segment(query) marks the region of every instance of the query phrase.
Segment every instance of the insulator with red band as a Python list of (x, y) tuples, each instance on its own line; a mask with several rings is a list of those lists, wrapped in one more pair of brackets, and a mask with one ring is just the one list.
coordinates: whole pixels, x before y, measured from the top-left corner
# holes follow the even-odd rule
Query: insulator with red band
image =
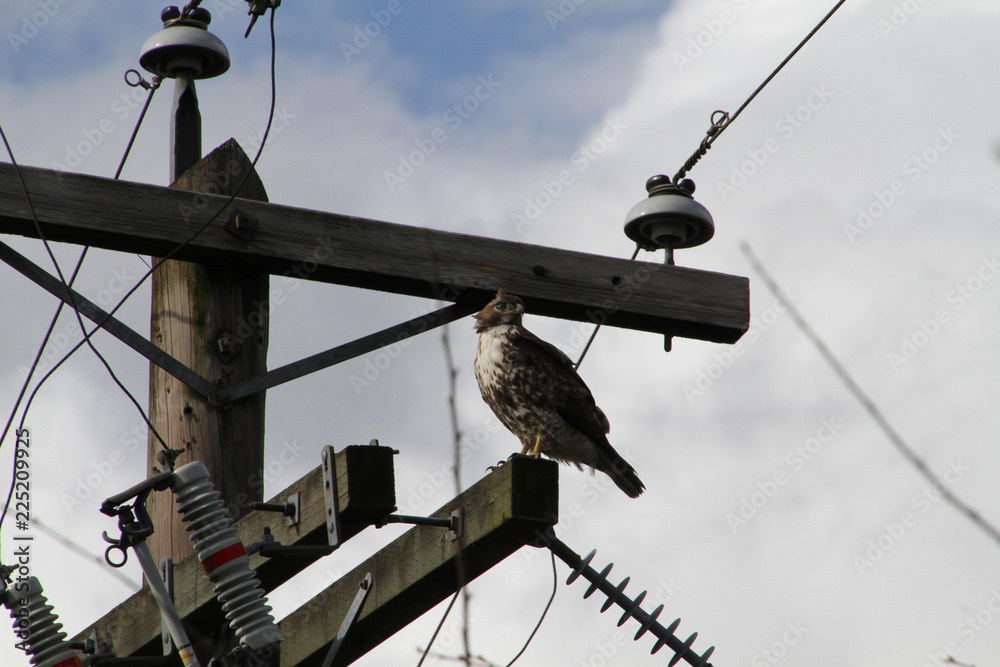
[(29, 577), (25, 580), (20, 580), (7, 591), (7, 600), (5, 604), (9, 607), (14, 629), (19, 645), (23, 644), (30, 659), (30, 664), (36, 667), (81, 667), (80, 660), (66, 642), (66, 633), (62, 631), (62, 626), (47, 599), (42, 593), (43, 589), (37, 577)]
[(182, 518), (186, 524), (200, 561), (210, 579), (215, 585), (214, 591), (239, 642), (256, 651), (283, 641), (283, 637), (271, 614), (256, 574), (249, 566), (249, 558), (240, 539), (232, 528), (232, 521), (209, 476), (207, 468), (202, 461), (194, 461), (175, 470), (173, 488)]

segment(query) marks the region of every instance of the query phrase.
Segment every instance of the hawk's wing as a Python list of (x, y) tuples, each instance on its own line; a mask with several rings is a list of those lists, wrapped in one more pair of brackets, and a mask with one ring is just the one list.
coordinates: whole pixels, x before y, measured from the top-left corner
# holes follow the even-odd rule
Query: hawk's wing
[[(528, 410), (533, 402), (541, 410), (554, 410), (569, 425), (584, 435), (593, 447), (593, 452), (583, 454), (587, 464), (608, 474), (619, 488), (632, 498), (638, 497), (645, 488), (632, 466), (617, 453), (608, 441), (609, 423), (605, 415), (596, 404), (590, 390), (577, 373), (570, 358), (554, 346), (544, 341), (520, 326), (516, 326), (506, 337), (508, 361), (515, 366), (508, 378), (512, 387), (519, 387), (522, 400), (529, 401)], [(575, 458), (565, 457), (570, 462)]]
[(523, 327), (517, 327), (518, 336), (510, 342), (523, 352), (546, 378), (550, 386), (548, 392), (553, 401), (556, 411), (568, 422), (601, 447), (605, 446), (613, 452), (606, 438), (610, 425), (605, 415), (597, 405), (590, 390), (576, 371), (570, 358), (555, 346), (539, 338)]

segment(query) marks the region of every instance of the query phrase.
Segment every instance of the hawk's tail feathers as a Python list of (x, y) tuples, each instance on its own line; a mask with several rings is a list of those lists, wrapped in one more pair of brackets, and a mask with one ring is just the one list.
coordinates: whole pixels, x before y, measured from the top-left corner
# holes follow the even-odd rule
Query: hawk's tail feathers
[(636, 498), (643, 493), (645, 487), (632, 466), (619, 456), (615, 456), (611, 461), (607, 469), (603, 470), (628, 497), (632, 498)]

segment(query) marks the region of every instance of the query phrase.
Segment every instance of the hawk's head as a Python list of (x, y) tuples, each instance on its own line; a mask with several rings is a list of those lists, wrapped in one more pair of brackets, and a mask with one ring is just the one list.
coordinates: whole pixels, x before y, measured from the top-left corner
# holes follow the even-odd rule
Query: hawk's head
[(503, 325), (520, 325), (524, 311), (523, 301), (518, 297), (500, 289), (493, 300), (475, 316), (476, 321), (475, 329), (478, 334), (492, 327)]

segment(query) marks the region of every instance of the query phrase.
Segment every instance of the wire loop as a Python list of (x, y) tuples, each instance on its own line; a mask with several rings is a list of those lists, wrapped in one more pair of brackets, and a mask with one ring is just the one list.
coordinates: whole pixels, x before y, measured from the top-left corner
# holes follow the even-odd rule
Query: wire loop
[(712, 113), (710, 121), (711, 125), (695, 153), (688, 159), (677, 173), (673, 176), (673, 183), (677, 184), (685, 175), (708, 151), (716, 137), (720, 135), (722, 131), (730, 121), (730, 114), (723, 110), (717, 110)]
[(729, 120), (729, 113), (723, 110), (715, 110), (711, 117), (712, 128), (709, 129), (709, 134), (714, 137)]
[[(156, 90), (159, 86), (162, 80), (160, 76), (154, 76), (151, 82), (146, 81), (138, 70), (134, 69), (130, 69), (125, 72), (124, 79), (127, 85), (134, 88), (137, 87), (141, 87), (147, 90)], [(136, 79), (135, 81), (130, 80), (130, 74), (134, 74)]]
[[(765, 79), (750, 95), (731, 116), (727, 112), (717, 111), (712, 114), (712, 126), (698, 148), (677, 173), (674, 178), (674, 183), (678, 182), (698, 161), (707, 151), (716, 138), (730, 125), (781, 70), (815, 34), (847, 0), (839, 0), (834, 6)], [(724, 120), (716, 121), (717, 114), (721, 114)]]

